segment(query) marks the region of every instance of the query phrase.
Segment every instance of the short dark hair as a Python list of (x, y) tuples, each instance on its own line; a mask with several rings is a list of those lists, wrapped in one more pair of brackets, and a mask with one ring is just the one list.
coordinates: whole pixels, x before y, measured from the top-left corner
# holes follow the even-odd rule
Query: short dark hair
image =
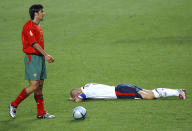
[(34, 14), (36, 11), (36, 13), (40, 11), (42, 8), (43, 10), (43, 5), (39, 4), (36, 4), (32, 5), (29, 9), (29, 13), (32, 21), (34, 18)]

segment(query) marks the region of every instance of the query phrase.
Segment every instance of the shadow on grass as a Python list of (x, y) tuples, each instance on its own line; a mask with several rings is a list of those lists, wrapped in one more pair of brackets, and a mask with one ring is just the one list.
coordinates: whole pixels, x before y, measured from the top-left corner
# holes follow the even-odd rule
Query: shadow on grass
[(12, 118), (5, 120), (1, 120), (0, 123), (2, 129), (7, 130), (17, 130), (19, 127), (19, 129), (22, 128), (27, 128), (25, 127), (32, 123), (40, 121), (37, 119), (24, 119), (26, 120), (22, 119), (10, 119)]
[(1, 127), (7, 127), (14, 128), (18, 128), (20, 126), (18, 124), (14, 122), (14, 119), (10, 119), (8, 120), (1, 120), (0, 123)]
[(70, 123), (80, 123), (86, 121), (86, 117), (85, 119), (75, 120), (75, 119), (67, 121)]

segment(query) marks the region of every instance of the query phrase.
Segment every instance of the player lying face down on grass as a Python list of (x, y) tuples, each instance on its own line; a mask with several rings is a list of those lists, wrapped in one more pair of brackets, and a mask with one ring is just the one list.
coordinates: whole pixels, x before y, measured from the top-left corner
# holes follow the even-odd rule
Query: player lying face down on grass
[(71, 90), (69, 100), (77, 102), (82, 102), (83, 100), (90, 99), (154, 99), (162, 97), (174, 96), (178, 96), (181, 99), (185, 99), (186, 97), (186, 90), (184, 89), (175, 89), (161, 88), (157, 88), (153, 90), (149, 90), (143, 89), (133, 85), (129, 84), (121, 84), (117, 86), (111, 86), (102, 84), (90, 83), (89, 83), (80, 88), (76, 88)]

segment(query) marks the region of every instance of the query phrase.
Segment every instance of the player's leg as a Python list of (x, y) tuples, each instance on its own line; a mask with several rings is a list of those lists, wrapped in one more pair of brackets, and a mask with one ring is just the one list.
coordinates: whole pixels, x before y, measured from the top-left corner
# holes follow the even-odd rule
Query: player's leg
[(11, 103), (9, 106), (10, 112), (10, 116), (13, 118), (17, 117), (16, 116), (16, 112), (17, 108), (21, 102), (25, 99), (33, 92), (39, 87), (39, 81), (29, 81), (29, 86), (26, 88), (22, 89), (21, 93), (17, 96), (17, 98), (12, 102)]
[(16, 116), (16, 114), (17, 108), (22, 101), (28, 97), (26, 96), (30, 96), (29, 95), (26, 91), (26, 88), (22, 89), (22, 90), (18, 96), (17, 96), (15, 100), (10, 103), (9, 108), (9, 113), (12, 118), (15, 118)]
[(157, 88), (151, 91), (154, 93), (155, 98), (165, 97), (172, 96), (179, 96), (180, 99), (185, 99), (186, 97), (185, 93), (187, 92), (183, 89), (175, 89), (161, 88)]
[(51, 115), (46, 112), (45, 113), (44, 107), (44, 103), (43, 92), (43, 88), (44, 80), (40, 80), (40, 83), (38, 89), (34, 91), (34, 98), (36, 102), (37, 106), (37, 118), (41, 119), (48, 118), (55, 118), (55, 116), (53, 115)]
[(37, 111), (38, 115), (44, 115), (45, 114), (44, 105), (43, 92), (42, 94), (44, 80), (40, 80), (40, 83), (38, 89), (34, 91), (34, 98), (36, 102), (37, 106)]
[(30, 84), (26, 89), (27, 94), (30, 94), (37, 90), (40, 84), (40, 81), (38, 80), (30, 80), (29, 83)]
[(143, 99), (154, 99), (155, 98), (154, 93), (150, 90), (146, 90), (144, 89), (137, 92), (142, 96)]
[(16, 107), (18, 107), (19, 104), (32, 93), (37, 89), (39, 85), (39, 81), (29, 81), (29, 85), (26, 89), (25, 87), (18, 96), (11, 104), (12, 105)]
[(26, 88), (22, 89), (21, 94), (20, 92), (19, 96), (10, 104), (16, 107), (23, 101), (26, 97), (37, 89), (39, 85), (39, 81), (38, 80), (40, 77), (37, 73), (39, 69), (36, 69), (40, 66), (37, 65), (36, 67), (36, 63), (39, 63), (35, 61), (37, 60), (35, 59), (37, 59), (36, 56), (32, 55), (27, 55), (26, 53), (25, 60), (25, 79), (28, 80), (29, 80), (29, 86)]
[(32, 93), (39, 88), (40, 84), (41, 77), (46, 78), (46, 73), (45, 60), (43, 56), (41, 56), (30, 54), (31, 55), (27, 54), (25, 56), (25, 79), (28, 80), (29, 80), (29, 85), (28, 87), (23, 89), (17, 98), (9, 105), (10, 111), (10, 113), (11, 117), (15, 118), (16, 116), (16, 110), (18, 106), (28, 95)]

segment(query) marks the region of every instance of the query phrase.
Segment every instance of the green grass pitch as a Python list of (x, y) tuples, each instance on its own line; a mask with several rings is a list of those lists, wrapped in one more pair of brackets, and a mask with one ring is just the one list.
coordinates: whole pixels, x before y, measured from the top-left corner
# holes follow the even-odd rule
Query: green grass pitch
[[(192, 93), (191, 89), (192, 85), (192, 19), (191, 15), (192, 9), (192, 1), (188, 0), (53, 0), (1, 0), (0, 5), (0, 106), (0, 131), (58, 131), (62, 130), (71, 131), (163, 131), (190, 131), (192, 127)], [(28, 82), (24, 80), (24, 55), (22, 52), (21, 35), (22, 27), (29, 18), (28, 9), (34, 2), (43, 4), (46, 15), (45, 19), (41, 23), (44, 33), (46, 51), (55, 58), (55, 63), (47, 65), (48, 78), (45, 82), (44, 89), (45, 107), (48, 112), (56, 115), (56, 118), (52, 120), (36, 120), (36, 104), (32, 95), (20, 104), (17, 113), (17, 118), (13, 120), (9, 117), (8, 110), (8, 106), (11, 101), (15, 99), (22, 89), (28, 85)], [(187, 89), (187, 98), (184, 102), (175, 97), (155, 100), (96, 100), (80, 103), (76, 103), (68, 101), (69, 93), (70, 89), (79, 87), (90, 82), (112, 85), (116, 85), (122, 83), (130, 83), (146, 89), (163, 88), (183, 88)], [(72, 117), (72, 109), (77, 106), (84, 106), (87, 110), (87, 118), (82, 121), (75, 121)]]

